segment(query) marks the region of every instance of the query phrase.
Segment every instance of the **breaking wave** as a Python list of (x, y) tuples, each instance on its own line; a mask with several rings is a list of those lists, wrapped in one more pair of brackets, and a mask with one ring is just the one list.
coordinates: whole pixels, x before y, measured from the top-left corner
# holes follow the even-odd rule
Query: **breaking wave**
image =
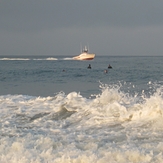
[(44, 97), (38, 97), (23, 95), (8, 95), (0, 96), (0, 125), (2, 129), (0, 135), (1, 139), (0, 148), (1, 153), (0, 160), (2, 162), (58, 162), (98, 162), (96, 163), (107, 162), (162, 162), (163, 160), (162, 154), (163, 150), (162, 146), (163, 130), (163, 86), (149, 83), (152, 88), (152, 91), (146, 94), (143, 90), (142, 93), (127, 93), (123, 91), (123, 85), (100, 85), (101, 92), (88, 98), (81, 96), (80, 93), (72, 92), (66, 95), (64, 92), (57, 92), (54, 96)]

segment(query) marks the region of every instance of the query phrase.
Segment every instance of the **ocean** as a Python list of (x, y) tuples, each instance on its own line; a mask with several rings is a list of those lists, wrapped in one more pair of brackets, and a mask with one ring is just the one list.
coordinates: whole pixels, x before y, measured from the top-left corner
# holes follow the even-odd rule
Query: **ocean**
[[(10, 56), (6, 57), (1, 56), (0, 59), (0, 163), (159, 163), (163, 162), (163, 63), (163, 57), (153, 57), (105, 56), (96, 56), (94, 60), (88, 61), (78, 61), (66, 56), (22, 56)], [(108, 69), (109, 63), (113, 69)], [(91, 69), (86, 68), (91, 64)]]

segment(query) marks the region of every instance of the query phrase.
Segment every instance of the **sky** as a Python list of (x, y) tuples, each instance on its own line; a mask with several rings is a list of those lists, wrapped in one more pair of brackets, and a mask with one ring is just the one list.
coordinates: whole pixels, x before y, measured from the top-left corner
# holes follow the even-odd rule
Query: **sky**
[(89, 51), (99, 56), (101, 55), (112, 56), (163, 56), (163, 0), (0, 0), (0, 55), (34, 55), (32, 56), (39, 55), (52, 56), (61, 55), (72, 56), (80, 53), (81, 49), (81, 46), (89, 46)]

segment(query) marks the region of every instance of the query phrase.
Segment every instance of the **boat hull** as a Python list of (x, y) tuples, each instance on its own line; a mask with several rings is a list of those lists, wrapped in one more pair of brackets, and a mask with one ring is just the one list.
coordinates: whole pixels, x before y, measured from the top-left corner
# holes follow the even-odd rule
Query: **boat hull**
[(95, 54), (81, 53), (83, 54), (81, 54), (78, 56), (73, 57), (74, 60), (93, 60), (95, 56)]

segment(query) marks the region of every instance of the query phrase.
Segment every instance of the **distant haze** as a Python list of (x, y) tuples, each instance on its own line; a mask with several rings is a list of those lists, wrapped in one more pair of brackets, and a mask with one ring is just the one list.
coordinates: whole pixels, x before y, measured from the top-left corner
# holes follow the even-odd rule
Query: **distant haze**
[(116, 56), (124, 55), (130, 56), (134, 55), (135, 56), (147, 55), (154, 56), (163, 56), (163, 8), (163, 1), (161, 0), (116, 0), (84, 0), (80, 1), (74, 0), (16, 0), (1, 0), (0, 5), (0, 55), (45, 55), (50, 56), (61, 55), (72, 56), (80, 53), (80, 45), (89, 45), (90, 52), (94, 53), (99, 56), (101, 55)]

